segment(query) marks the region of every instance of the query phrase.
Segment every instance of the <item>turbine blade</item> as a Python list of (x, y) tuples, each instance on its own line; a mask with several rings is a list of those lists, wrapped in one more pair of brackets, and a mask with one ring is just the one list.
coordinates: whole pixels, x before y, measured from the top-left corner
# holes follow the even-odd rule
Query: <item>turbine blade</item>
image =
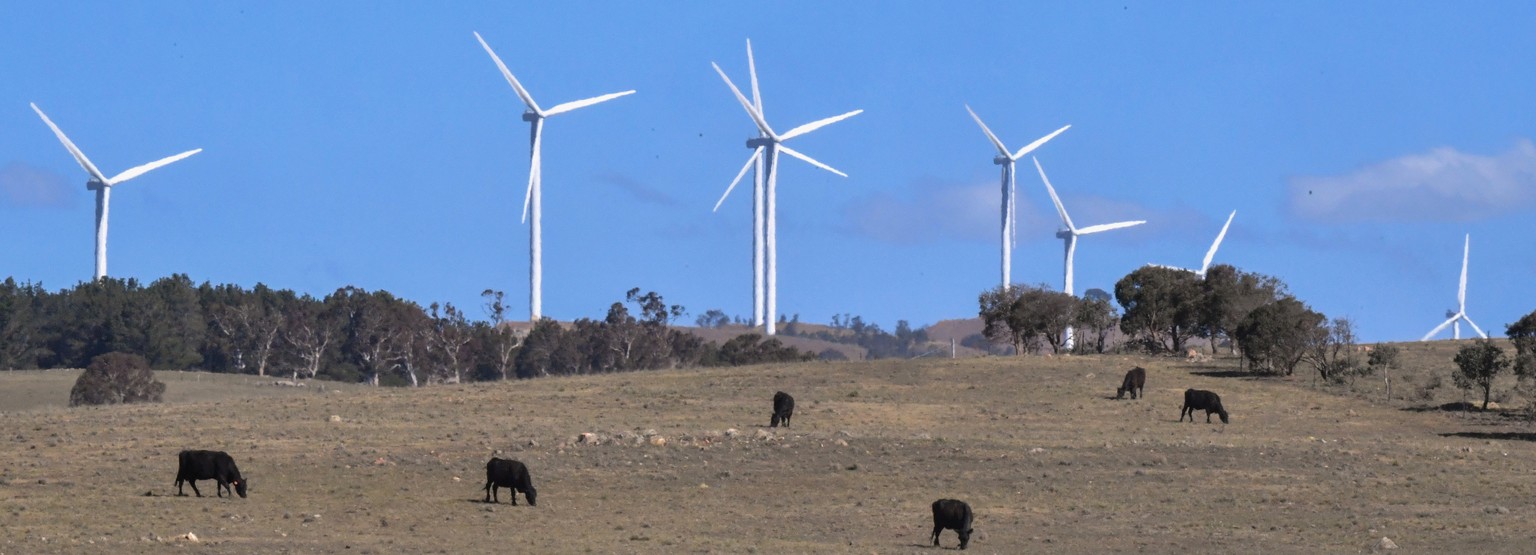
[(536, 103), (531, 96), (510, 71), (504, 63), (478, 33), (474, 32), (476, 38), (491, 57), (506, 79), (514, 89), (516, 93), (529, 109), (542, 116), (544, 115)]
[(1128, 221), (1115, 223), (1095, 225), (1076, 230), (1077, 235), (1085, 235), (1134, 226), (1146, 223), (1145, 221)]
[(1427, 341), (1450, 325), (1458, 319), (1460, 315), (1452, 317), (1433, 329), (1424, 336), (1420, 341)]
[(115, 185), (130, 180), (150, 171), (169, 164), (191, 156), (203, 150), (199, 148), (146, 164), (131, 168), (111, 178), (107, 183), (111, 185)]
[(1072, 126), (1069, 124), (1025, 146), (1011, 156), (1012, 159), (1017, 159), (1035, 150), (1056, 136), (1069, 129)]
[(30, 103), (32, 108), (52, 130), (56, 136), (76, 160), (79, 165), (95, 179), (105, 184), (110, 182), (94, 165), (76, 145), (64, 134), (60, 128), (56, 125), (34, 103)]
[(1468, 260), (1470, 241), (1470, 235), (1468, 234), (1465, 239), (1463, 265), (1460, 278), (1460, 283), (1458, 293), (1458, 310), (1465, 313), (1465, 299), (1467, 280)]
[(620, 97), (635, 93), (635, 90), (621, 92), (608, 94), (592, 98), (559, 104), (543, 112), (545, 116), (551, 116), (584, 107), (596, 104)]
[(1203, 260), (1200, 272), (1202, 274), (1207, 271), (1235, 215), (1235, 209), (1231, 214), (1208, 251)]
[(1488, 338), (1487, 334), (1482, 331), (1471, 319), (1464, 314), (1461, 314), (1461, 319), (1470, 325), (1482, 338), (1486, 339)]
[(753, 167), (754, 163), (758, 162), (764, 147), (758, 147), (749, 158), (746, 163), (738, 173), (714, 207), (711, 212), (717, 211), (722, 204), (749, 169)]
[(759, 115), (765, 117), (762, 100), (760, 95), (757, 75), (755, 69), (755, 61), (752, 50), (750, 39), (747, 39), (747, 50), (749, 66), (749, 72), (751, 80), (751, 87), (753, 95), (753, 103)]
[(849, 177), (845, 173), (813, 159), (801, 153), (781, 144), (776, 149), (825, 170), (843, 177)]
[(972, 117), (981, 128), (989, 139), (998, 150), (999, 154), (1003, 156), (1009, 156), (1009, 152), (1000, 140), (988, 127), (970, 107), (967, 103), (965, 107)]
[(774, 134), (761, 114), (757, 112), (754, 106), (744, 97), (740, 91), (721, 69), (718, 65), (712, 62), (711, 65), (727, 84), (735, 96), (749, 115), (757, 125), (762, 133), (768, 136), (778, 138)]
[(532, 195), (535, 187), (541, 179), (541, 137), (542, 119), (533, 121), (530, 174), (522, 216), (522, 222), (526, 223)]
[(785, 141), (790, 139), (810, 132), (825, 126), (854, 116), (860, 114), (863, 110), (859, 109), (836, 116), (826, 118), (794, 128), (780, 136), (778, 140)]
[(1056, 208), (1064, 224), (1075, 233), (1076, 229), (1063, 205), (1054, 189), (1050, 183), (1042, 167), (1037, 158), (1032, 158)]

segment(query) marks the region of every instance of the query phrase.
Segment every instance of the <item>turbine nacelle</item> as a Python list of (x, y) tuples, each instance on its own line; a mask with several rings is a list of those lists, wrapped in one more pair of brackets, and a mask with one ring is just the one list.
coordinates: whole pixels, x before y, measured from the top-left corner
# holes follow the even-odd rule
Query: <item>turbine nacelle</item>
[(768, 146), (778, 143), (772, 137), (762, 137), (760, 136), (751, 138), (746, 141), (746, 147), (755, 149)]
[(1007, 156), (1002, 155), (994, 156), (993, 162), (997, 165), (1006, 165), (1011, 163), (1015, 160)]
[(1075, 234), (1072, 230), (1063, 228), (1057, 231), (1055, 235), (1057, 238), (1064, 239), (1068, 239), (1074, 236)]
[(544, 117), (537, 113), (530, 110), (524, 112), (521, 117), (521, 120), (527, 122), (533, 122), (538, 120)]
[(108, 185), (99, 180), (91, 179), (86, 184), (86, 189), (91, 191), (95, 191), (103, 189), (110, 185)]

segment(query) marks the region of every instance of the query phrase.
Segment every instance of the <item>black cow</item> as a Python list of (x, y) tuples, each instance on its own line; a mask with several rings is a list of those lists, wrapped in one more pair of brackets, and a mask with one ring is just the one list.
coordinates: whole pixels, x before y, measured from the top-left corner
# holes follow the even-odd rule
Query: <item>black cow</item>
[(225, 491), (231, 491), (231, 497), (236, 494), (246, 499), (248, 483), (241, 475), (232, 457), (224, 451), (184, 450), (178, 454), (179, 464), (175, 484), (178, 489), (177, 496), (184, 496), (183, 483), (190, 484), (197, 496), (202, 497), (194, 481), (211, 479), (216, 481), (216, 495), (223, 497)]
[(1144, 387), (1146, 379), (1146, 372), (1144, 368), (1138, 366), (1128, 371), (1125, 376), (1122, 384), (1117, 390), (1117, 395), (1115, 399), (1122, 399), (1127, 392), (1129, 392), (1133, 400), (1138, 399), (1139, 396), (1144, 393)]
[(1181, 410), (1180, 421), (1182, 422), (1186, 413), (1192, 423), (1195, 410), (1205, 410), (1207, 414), (1207, 423), (1209, 423), (1212, 412), (1218, 415), (1224, 424), (1229, 423), (1229, 414), (1223, 407), (1219, 396), (1213, 392), (1193, 389), (1188, 389), (1185, 393), (1184, 405)]
[(487, 478), (485, 502), (492, 503), (500, 502), (496, 490), (502, 486), (511, 489), (511, 505), (517, 505), (516, 496), (519, 491), (524, 494), (530, 506), (536, 506), (536, 489), (532, 486), (530, 475), (525, 465), (521, 462), (493, 457), (486, 465)]
[(932, 506), (934, 525), (932, 536), (934, 546), (939, 546), (939, 534), (946, 529), (952, 529), (957, 531), (960, 540), (959, 549), (965, 550), (972, 532), (973, 513), (968, 504), (962, 501), (951, 499), (941, 499), (934, 502)]
[(792, 396), (782, 391), (774, 393), (773, 402), (773, 411), (770, 427), (778, 427), (781, 421), (785, 427), (789, 427), (790, 420), (794, 409), (794, 400)]

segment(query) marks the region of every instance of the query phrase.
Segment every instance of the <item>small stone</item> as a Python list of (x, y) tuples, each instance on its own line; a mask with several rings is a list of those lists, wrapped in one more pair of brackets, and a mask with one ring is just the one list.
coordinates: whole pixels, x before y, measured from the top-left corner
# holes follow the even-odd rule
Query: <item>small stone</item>
[(457, 476), (453, 476), (455, 477), (452, 477), (452, 481), (456, 482), (460, 482), (461, 480), (461, 478)]
[(838, 440), (835, 440), (834, 444), (841, 447), (846, 447), (849, 445), (848, 444), (845, 440), (841, 439), (836, 439)]
[(725, 436), (731, 438), (737, 437), (741, 433), (737, 429), (733, 428), (727, 428), (724, 433)]
[(754, 439), (761, 441), (769, 440), (773, 438), (773, 433), (766, 430), (758, 429), (754, 435)]
[(1484, 508), (1484, 512), (1488, 514), (1508, 514), (1511, 512), (1508, 508), (1501, 506), (1489, 506)]
[(1398, 549), (1398, 545), (1387, 537), (1384, 536), (1372, 546), (1372, 550), (1374, 551), (1393, 550)]
[(661, 447), (666, 445), (667, 441), (664, 437), (660, 436), (655, 436), (650, 439), (651, 445)]
[(200, 541), (198, 537), (195, 533), (189, 532), (179, 538), (191, 542), (196, 543)]
[(330, 415), (329, 420), (330, 422), (334, 423), (338, 423), (342, 421), (341, 417), (338, 415)]

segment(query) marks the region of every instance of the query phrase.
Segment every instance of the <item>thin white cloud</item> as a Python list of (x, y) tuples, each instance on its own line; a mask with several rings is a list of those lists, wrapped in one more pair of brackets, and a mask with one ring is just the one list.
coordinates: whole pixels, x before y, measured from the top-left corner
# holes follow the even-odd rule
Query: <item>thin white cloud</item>
[(610, 173), (597, 176), (598, 182), (617, 188), (630, 194), (637, 200), (645, 203), (675, 207), (680, 205), (677, 199), (662, 191), (629, 176), (615, 173)]
[(1338, 222), (1387, 221), (1473, 221), (1530, 207), (1536, 199), (1536, 147), (1530, 140), (1521, 140), (1508, 151), (1494, 156), (1469, 154), (1447, 147), (1376, 163), (1344, 175), (1291, 178), (1289, 185), (1292, 212), (1302, 217), (1315, 220)]
[(20, 162), (12, 162), (0, 169), (0, 204), (22, 207), (65, 208), (73, 206), (76, 200), (76, 195), (72, 194), (68, 180), (57, 173)]
[[(924, 244), (955, 240), (973, 242), (995, 241), (999, 232), (1001, 195), (997, 184), (967, 184), (945, 183), (929, 179), (917, 182), (901, 193), (881, 192), (851, 201), (843, 207), (844, 220), (852, 233), (892, 244)], [(1032, 220), (1029, 204), (1020, 199), (1016, 206), (1021, 220)]]

